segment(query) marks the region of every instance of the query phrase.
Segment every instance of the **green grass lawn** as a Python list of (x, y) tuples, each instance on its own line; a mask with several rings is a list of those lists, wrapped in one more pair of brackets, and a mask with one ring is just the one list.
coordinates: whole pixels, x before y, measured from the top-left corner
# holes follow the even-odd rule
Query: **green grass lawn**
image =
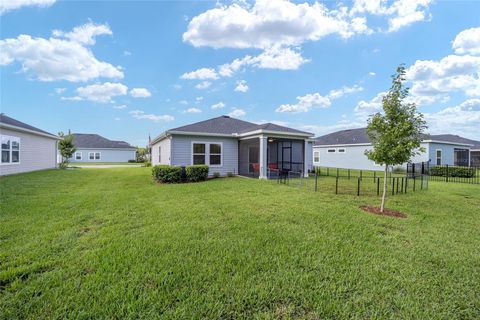
[(138, 163), (120, 162), (70, 162), (69, 165), (70, 167), (79, 165), (84, 166), (106, 165), (132, 165), (134, 166), (143, 165), (143, 163)]
[(276, 319), (280, 318), (319, 319), (331, 318), (480, 319), (480, 186), (431, 182), (429, 190), (392, 197), (387, 206), (409, 214), (406, 220), (368, 214), (357, 209), (361, 205), (379, 203), (377, 198), (315, 192), (264, 181), (240, 178), (218, 179), (196, 184), (158, 185), (152, 181), (149, 168), (46, 171), (0, 178), (0, 319), (88, 318), (105, 319), (171, 318), (186, 319), (214, 318), (219, 319)]

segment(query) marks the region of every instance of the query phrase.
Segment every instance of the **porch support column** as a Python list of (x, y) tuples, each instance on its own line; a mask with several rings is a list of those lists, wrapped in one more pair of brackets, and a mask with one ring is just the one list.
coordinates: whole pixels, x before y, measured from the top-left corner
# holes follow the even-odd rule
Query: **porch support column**
[(308, 141), (306, 138), (304, 141), (304, 164), (303, 173), (304, 177), (308, 177), (308, 159), (313, 157), (313, 154), (310, 154), (308, 147)]
[(260, 167), (259, 178), (262, 179), (267, 179), (267, 137), (262, 135), (259, 139), (259, 161)]

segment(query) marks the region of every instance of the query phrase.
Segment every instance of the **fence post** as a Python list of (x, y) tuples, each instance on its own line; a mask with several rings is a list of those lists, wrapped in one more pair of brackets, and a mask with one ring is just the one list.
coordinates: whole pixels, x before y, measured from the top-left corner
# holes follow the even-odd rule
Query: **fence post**
[(407, 193), (408, 183), (408, 177), (406, 177), (405, 180), (405, 193)]
[(423, 189), (423, 174), (421, 177), (421, 189)]
[(392, 195), (394, 195), (395, 187), (395, 177), (393, 177), (392, 179), (391, 177), (392, 185)]
[(362, 170), (360, 170), (360, 179), (362, 179)]
[(336, 181), (335, 194), (338, 194), (338, 175), (336, 178)]
[(377, 178), (377, 196), (379, 196), (380, 184), (380, 178)]
[(357, 187), (357, 196), (361, 195), (360, 194), (360, 186), (361, 178), (358, 178)]
[(449, 178), (448, 180), (449, 176), (449, 168), (447, 163), (446, 168), (446, 182), (448, 182)]
[(350, 169), (348, 169), (348, 178), (350, 181)]
[[(403, 192), (404, 188), (403, 190), (404, 186), (404, 179), (402, 176), (401, 189), (401, 193), (403, 193)], [(397, 190), (398, 192), (398, 187)]]
[(315, 187), (314, 191), (317, 192), (318, 177), (317, 171), (315, 169)]
[(416, 180), (414, 175), (413, 180), (413, 191), (415, 191), (416, 184)]
[(339, 176), (339, 168), (337, 168), (336, 171), (336, 175)]

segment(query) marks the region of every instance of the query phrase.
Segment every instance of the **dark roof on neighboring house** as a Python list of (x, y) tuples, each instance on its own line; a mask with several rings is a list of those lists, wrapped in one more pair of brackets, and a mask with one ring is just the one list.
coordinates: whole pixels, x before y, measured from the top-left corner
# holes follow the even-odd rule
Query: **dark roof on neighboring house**
[(124, 141), (116, 141), (107, 139), (97, 134), (85, 134), (73, 133), (75, 146), (79, 149), (86, 148), (90, 148), (121, 149), (137, 149), (128, 143)]
[(22, 122), (7, 116), (1, 112), (0, 117), (0, 123), (8, 125), (17, 127), (19, 128), (28, 130), (36, 132), (43, 134), (52, 136), (56, 137), (57, 136), (48, 132)]
[[(314, 144), (319, 146), (324, 145), (334, 145), (357, 144), (367, 144), (371, 142), (366, 132), (366, 128), (358, 128), (354, 129), (343, 130), (339, 131), (315, 138)], [(474, 145), (474, 149), (480, 148), (480, 141), (473, 140), (464, 138), (457, 135), (447, 134), (433, 135), (427, 134), (423, 134), (423, 140), (428, 140), (451, 143), (466, 144), (470, 144)]]
[[(183, 126), (168, 130), (167, 133), (183, 132), (186, 133), (196, 133), (218, 135), (229, 135), (242, 134), (259, 130), (272, 131), (282, 133), (293, 133), (307, 135), (313, 135), (310, 133), (290, 128), (271, 123), (257, 124), (237, 119), (225, 115), (214, 118)], [(157, 141), (163, 134), (153, 140), (153, 141)]]

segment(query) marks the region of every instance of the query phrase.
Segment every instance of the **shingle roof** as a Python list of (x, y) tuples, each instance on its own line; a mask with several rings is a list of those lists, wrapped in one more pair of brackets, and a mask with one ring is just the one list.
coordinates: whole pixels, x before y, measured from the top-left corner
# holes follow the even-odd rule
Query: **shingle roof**
[(71, 135), (75, 136), (74, 137), (74, 143), (77, 148), (96, 148), (119, 149), (127, 149), (125, 148), (133, 149), (137, 149), (128, 143), (124, 141), (115, 141), (107, 139), (97, 134), (83, 134), (75, 133)]
[(55, 136), (55, 135), (48, 132), (22, 122), (7, 116), (1, 112), (0, 117), (0, 123), (1, 123), (29, 130), (48, 135)]
[(195, 123), (183, 126), (168, 130), (170, 132), (174, 131), (179, 132), (207, 133), (214, 134), (224, 134), (229, 135), (245, 133), (257, 130), (262, 130), (290, 133), (298, 133), (308, 135), (310, 135), (310, 133), (286, 127), (274, 124), (273, 123), (257, 124), (229, 117), (230, 116), (221, 116), (218, 117)]
[[(359, 128), (353, 129), (343, 130), (339, 131), (315, 138), (314, 145), (334, 145), (357, 144), (361, 144), (370, 143), (370, 140), (366, 132), (366, 128)], [(431, 140), (445, 142), (464, 144), (471, 144), (475, 146), (474, 148), (480, 148), (480, 141), (473, 140), (464, 138), (457, 135), (448, 134), (432, 135), (428, 134), (424, 134), (422, 138), (425, 140)]]

